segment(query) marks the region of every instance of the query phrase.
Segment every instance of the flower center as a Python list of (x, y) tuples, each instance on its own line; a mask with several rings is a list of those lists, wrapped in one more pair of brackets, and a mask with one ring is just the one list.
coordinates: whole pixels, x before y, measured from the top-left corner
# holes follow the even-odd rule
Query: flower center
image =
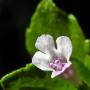
[(66, 63), (61, 63), (60, 60), (53, 60), (55, 61), (50, 63), (50, 67), (54, 69), (56, 71), (61, 71), (65, 64)]

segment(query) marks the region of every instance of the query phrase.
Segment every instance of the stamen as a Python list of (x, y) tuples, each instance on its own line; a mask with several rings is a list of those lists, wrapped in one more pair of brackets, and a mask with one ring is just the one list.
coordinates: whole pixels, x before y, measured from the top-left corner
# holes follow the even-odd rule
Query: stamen
[(56, 63), (54, 64), (57, 64), (61, 62), (58, 60), (53, 61)]
[(65, 64), (60, 62), (60, 60), (55, 60), (55, 61), (50, 63), (50, 67), (54, 69), (56, 71), (61, 71)]
[(53, 69), (57, 67), (54, 63), (50, 63), (50, 67), (54, 68)]

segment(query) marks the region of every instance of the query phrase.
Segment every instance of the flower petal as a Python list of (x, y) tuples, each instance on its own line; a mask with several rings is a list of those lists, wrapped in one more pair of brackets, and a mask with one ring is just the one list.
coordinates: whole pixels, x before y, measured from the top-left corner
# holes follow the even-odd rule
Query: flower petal
[(51, 77), (52, 78), (53, 78), (61, 74), (61, 71), (53, 71)]
[(67, 60), (69, 60), (70, 57), (72, 52), (72, 48), (71, 39), (70, 41), (69, 37), (65, 36), (60, 36), (62, 37), (58, 37), (56, 41), (57, 45), (57, 48), (62, 55), (64, 55)]
[(51, 69), (49, 66), (50, 59), (49, 56), (39, 51), (37, 52), (36, 52), (32, 59), (32, 63), (37, 67), (42, 70), (47, 71), (52, 71), (52, 67)]
[(43, 52), (47, 54), (53, 55), (55, 50), (54, 41), (53, 42), (53, 37), (49, 35), (42, 35), (39, 37), (38, 38), (35, 45), (37, 49), (38, 49)]
[(53, 78), (61, 74), (68, 68), (71, 66), (71, 62), (69, 60), (66, 64), (65, 62), (64, 68), (63, 66), (62, 70), (58, 70), (58, 71), (53, 70), (51, 77), (52, 78)]

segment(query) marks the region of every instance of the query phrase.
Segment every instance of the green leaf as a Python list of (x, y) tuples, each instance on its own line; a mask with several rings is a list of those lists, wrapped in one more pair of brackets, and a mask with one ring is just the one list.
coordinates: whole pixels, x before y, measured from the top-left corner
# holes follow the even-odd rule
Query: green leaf
[[(78, 23), (75, 17), (76, 16), (71, 15), (73, 14), (68, 15), (63, 11), (57, 7), (56, 6), (52, 1), (53, 0), (42, 0), (38, 6), (37, 7), (35, 12), (32, 17), (30, 25), (31, 26), (27, 28), (26, 35), (26, 45), (27, 49), (31, 54), (35, 53), (36, 50), (35, 45), (35, 44), (37, 37), (43, 34), (49, 34), (53, 36), (54, 38), (55, 39), (60, 36), (63, 35), (69, 36), (71, 38), (73, 46), (73, 52), (72, 56), (82, 61), (83, 57), (85, 56), (84, 47), (84, 36)], [(81, 48), (78, 48), (79, 47)]]
[(90, 40), (88, 39), (86, 39), (84, 44), (86, 55), (83, 62), (86, 67), (90, 70)]
[(84, 64), (90, 71), (90, 55), (86, 55), (84, 60)]
[(84, 64), (80, 62), (80, 61), (76, 59), (72, 59), (73, 64), (76, 70), (80, 76), (80, 79), (84, 82), (90, 87), (90, 70), (85, 66), (84, 65)]
[(90, 54), (90, 40), (88, 39), (86, 39), (84, 43), (85, 51), (87, 54), (87, 55)]
[(28, 51), (32, 54), (36, 51), (35, 46), (35, 42), (38, 36), (40, 36), (42, 34), (51, 34), (55, 38), (61, 35), (61, 34), (63, 35), (67, 35), (70, 33), (65, 31), (69, 29), (68, 28), (67, 24), (68, 20), (65, 12), (64, 12), (60, 10), (55, 5), (52, 1), (53, 0), (42, 0), (36, 9), (36, 10), (33, 16), (32, 17), (31, 21), (30, 26), (27, 30), (26, 35), (26, 44)]
[(71, 37), (73, 50), (72, 56), (73, 58), (77, 58), (77, 60), (81, 60), (79, 61), (83, 62), (83, 60), (86, 54), (84, 46), (84, 43), (85, 39), (81, 29), (78, 23), (78, 22), (75, 17), (71, 14), (69, 16), (68, 14), (69, 22), (69, 26), (68, 24), (69, 28), (70, 36)]
[(66, 90), (68, 86), (68, 90), (77, 90), (73, 85), (68, 82), (61, 79), (60, 78), (60, 77), (52, 79), (51, 80), (50, 73), (46, 72), (48, 73), (46, 73), (42, 71), (41, 71), (31, 64), (29, 64), (25, 67), (24, 67), (12, 72), (11, 73), (6, 75), (7, 76), (2, 77), (1, 81), (1, 85), (3, 88), (3, 90)]

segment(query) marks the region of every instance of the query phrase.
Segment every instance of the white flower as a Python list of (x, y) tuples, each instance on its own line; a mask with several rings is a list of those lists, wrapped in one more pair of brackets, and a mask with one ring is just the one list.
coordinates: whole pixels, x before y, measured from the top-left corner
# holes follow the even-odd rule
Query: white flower
[(56, 48), (54, 44), (53, 37), (50, 35), (42, 35), (39, 37), (38, 38), (35, 45), (37, 49), (41, 50), (39, 51), (37, 51), (33, 57), (32, 60), (32, 62), (35, 66), (44, 71), (52, 71), (52, 73), (51, 78), (55, 78), (54, 77), (59, 75), (63, 73), (65, 70), (71, 66), (70, 57), (72, 52), (72, 48), (71, 39), (70, 41), (69, 37), (65, 36), (58, 37), (56, 40)]

